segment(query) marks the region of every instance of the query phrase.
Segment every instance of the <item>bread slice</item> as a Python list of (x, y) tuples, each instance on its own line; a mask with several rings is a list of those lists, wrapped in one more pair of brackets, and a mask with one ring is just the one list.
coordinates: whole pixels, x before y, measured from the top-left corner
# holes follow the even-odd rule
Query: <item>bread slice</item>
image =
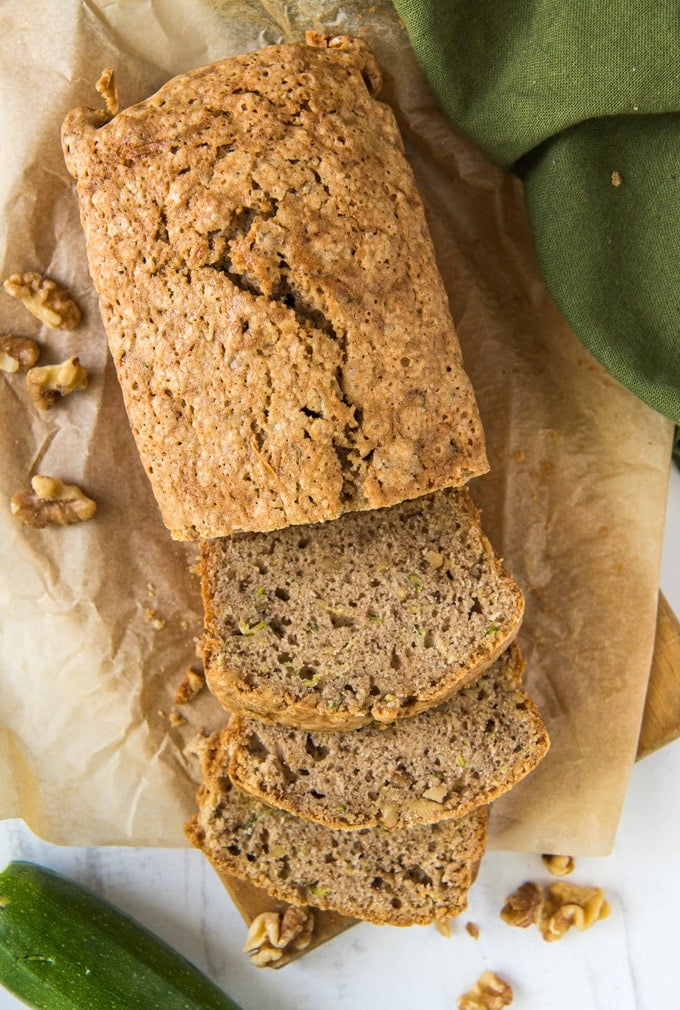
[(201, 645), (209, 688), (228, 711), (255, 715), (264, 720), (307, 729), (349, 729), (374, 721), (385, 723), (439, 704), (488, 667), (515, 637), (523, 614), (523, 597), (481, 530), (478, 514), (465, 489), (450, 490), (369, 513), (349, 513), (334, 522), (261, 534), (243, 534), (202, 544), (201, 561), (205, 630)]
[(76, 179), (89, 263), (134, 436), (165, 522), (176, 539), (210, 538), (242, 530), (260, 531), (333, 519), (345, 512), (386, 506), (447, 486), (459, 486), (487, 469), (482, 428), (414, 179), (391, 109), (375, 99), (381, 76), (372, 51), (360, 39), (311, 37), (309, 43), (270, 47), (197, 69), (171, 80), (157, 94), (107, 120), (104, 113), (78, 108), (67, 117), (61, 134), (68, 170)]
[(186, 825), (187, 837), (203, 851), (220, 874), (229, 874), (248, 881), (279, 898), (298, 905), (308, 905), (377, 923), (407, 926), (455, 916), (466, 908), (468, 890), (474, 881), (486, 842), (487, 810), (483, 807), (462, 819), (389, 832), (377, 827), (350, 832), (333, 830), (266, 805), (233, 787), (228, 777), (229, 752), (223, 731), (209, 739), (204, 756), (204, 783), (198, 794), (199, 811)]
[(521, 686), (523, 659), (515, 643), (478, 680), (457, 692), (446, 704), (387, 727), (369, 726), (346, 732), (310, 732), (268, 724), (252, 718), (233, 716), (224, 739), (231, 752), (229, 775), (234, 784), (267, 803), (333, 828), (350, 829), (380, 825), (392, 829), (462, 817), (473, 809), (490, 803), (531, 771), (548, 751), (548, 735), (534, 703)]

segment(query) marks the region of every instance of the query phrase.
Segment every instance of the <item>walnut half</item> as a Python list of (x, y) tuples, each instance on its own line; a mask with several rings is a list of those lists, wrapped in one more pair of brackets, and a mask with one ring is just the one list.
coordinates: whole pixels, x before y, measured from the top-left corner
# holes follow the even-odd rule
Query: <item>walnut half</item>
[(89, 520), (96, 512), (96, 503), (85, 495), (78, 486), (65, 484), (59, 479), (44, 475), (35, 475), (31, 482), (31, 489), (20, 492), (11, 499), (10, 507), (13, 514), (25, 524), (33, 528), (41, 529), (50, 526), (62, 526)]
[(79, 308), (66, 292), (52, 280), (35, 272), (26, 272), (12, 275), (4, 283), (4, 289), (10, 296), (22, 302), (26, 309), (48, 327), (69, 330), (76, 329), (82, 317)]
[(559, 881), (550, 886), (540, 926), (544, 940), (549, 941), (559, 940), (573, 925), (582, 932), (610, 914), (611, 909), (601, 888), (576, 885), (566, 881)]
[(40, 349), (37, 343), (31, 339), (7, 334), (0, 336), (0, 369), (9, 373), (26, 372), (36, 364), (40, 354)]
[(88, 382), (88, 375), (86, 369), (80, 363), (78, 357), (72, 357), (59, 364), (31, 368), (26, 377), (26, 383), (29, 394), (35, 406), (41, 410), (47, 410), (52, 408), (60, 397), (64, 397), (75, 391), (87, 388)]
[(502, 1010), (513, 1002), (513, 992), (511, 986), (493, 972), (485, 971), (473, 987), (466, 993), (459, 997), (457, 1005), (459, 1010)]
[(546, 888), (532, 882), (525, 883), (509, 896), (501, 912), (501, 918), (510, 925), (526, 928), (535, 922), (538, 926), (545, 941), (559, 940), (573, 926), (580, 930), (585, 930), (610, 914), (611, 909), (601, 888), (577, 885), (567, 881), (558, 881)]
[(309, 946), (314, 928), (314, 917), (311, 909), (289, 905), (283, 913), (273, 911), (260, 913), (251, 923), (243, 949), (244, 953), (249, 953), (252, 963), (260, 968), (280, 962), (292, 952), (302, 950)]

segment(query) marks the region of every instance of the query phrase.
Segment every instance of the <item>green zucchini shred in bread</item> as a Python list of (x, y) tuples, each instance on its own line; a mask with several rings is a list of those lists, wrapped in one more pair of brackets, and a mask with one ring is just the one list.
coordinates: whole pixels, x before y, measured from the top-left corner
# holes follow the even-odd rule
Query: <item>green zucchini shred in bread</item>
[(265, 48), (191, 71), (168, 82), (156, 95), (113, 116), (90, 109), (75, 109), (64, 122), (62, 139), (67, 167), (76, 180), (89, 264), (134, 437), (166, 525), (177, 539), (213, 538), (241, 530), (261, 531), (333, 519), (346, 512), (387, 506), (448, 486), (459, 486), (488, 469), (482, 428), (414, 178), (391, 109), (375, 99), (381, 75), (371, 50), (359, 39), (313, 37), (310, 43)]
[(379, 924), (408, 926), (459, 915), (467, 906), (467, 892), (474, 881), (485, 846), (488, 815), (483, 807), (464, 818), (389, 832), (377, 827), (353, 831), (333, 830), (265, 805), (234, 787), (228, 777), (229, 754), (221, 732), (208, 739), (203, 757), (204, 783), (198, 793), (198, 812), (185, 826), (190, 841), (202, 850), (220, 874), (229, 874), (248, 881), (279, 898), (297, 905), (310, 905)]
[(531, 771), (548, 751), (548, 736), (537, 709), (521, 685), (523, 662), (518, 646), (514, 643), (478, 680), (457, 692), (446, 704), (386, 727), (368, 726), (345, 732), (311, 732), (269, 724), (253, 718), (233, 716), (224, 739), (230, 752), (229, 777), (239, 787), (267, 803), (330, 827), (347, 829), (380, 825), (391, 829), (459, 817), (494, 800)]
[(209, 688), (227, 710), (306, 729), (349, 729), (374, 721), (386, 723), (439, 704), (490, 666), (516, 636), (523, 614), (523, 597), (482, 532), (477, 511), (465, 489), (449, 489), (386, 509), (346, 514), (333, 522), (263, 534), (239, 534), (200, 545), (205, 627), (201, 645)]

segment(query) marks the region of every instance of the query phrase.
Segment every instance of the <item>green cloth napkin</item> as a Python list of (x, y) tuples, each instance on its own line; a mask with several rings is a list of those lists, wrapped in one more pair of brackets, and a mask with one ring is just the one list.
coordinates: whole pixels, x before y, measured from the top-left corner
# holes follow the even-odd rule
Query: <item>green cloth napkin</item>
[(610, 373), (655, 409), (680, 423), (680, 2), (656, 0), (393, 0), (432, 88), (451, 120), (495, 161), (522, 178), (539, 263), (554, 300), (578, 336)]

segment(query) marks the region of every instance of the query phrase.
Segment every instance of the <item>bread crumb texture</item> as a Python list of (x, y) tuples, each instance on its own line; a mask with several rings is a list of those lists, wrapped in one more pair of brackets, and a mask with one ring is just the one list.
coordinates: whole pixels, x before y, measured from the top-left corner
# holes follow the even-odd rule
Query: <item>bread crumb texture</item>
[(268, 806), (237, 790), (228, 779), (228, 751), (219, 732), (210, 739), (203, 753), (204, 783), (198, 794), (199, 812), (185, 826), (190, 841), (204, 852), (220, 873), (231, 874), (265, 889), (268, 893), (294, 904), (332, 910), (371, 922), (407, 926), (456, 916), (466, 908), (468, 891), (475, 878), (486, 841), (487, 809), (483, 808), (462, 819), (389, 832), (368, 828), (357, 831), (335, 831)]
[(514, 638), (523, 617), (523, 595), (505, 570), (480, 528), (477, 512), (465, 489), (451, 489), (385, 509), (347, 514), (334, 522), (285, 529), (268, 534), (240, 534), (202, 544), (202, 587), (206, 628), (201, 644), (209, 688), (228, 711), (253, 714), (265, 720), (308, 729), (349, 729), (372, 721), (387, 723), (437, 705), (489, 667)]
[(345, 512), (390, 505), (447, 486), (458, 486), (487, 469), (482, 430), (418, 194), (392, 111), (374, 98), (380, 75), (371, 50), (359, 40), (338, 38), (326, 46), (297, 44), (268, 48), (207, 66), (173, 79), (151, 98), (122, 112), (103, 125), (101, 112), (78, 108), (65, 119), (62, 135), (67, 167), (76, 179), (90, 267), (135, 438), (167, 526), (177, 539), (196, 539), (329, 520)]

